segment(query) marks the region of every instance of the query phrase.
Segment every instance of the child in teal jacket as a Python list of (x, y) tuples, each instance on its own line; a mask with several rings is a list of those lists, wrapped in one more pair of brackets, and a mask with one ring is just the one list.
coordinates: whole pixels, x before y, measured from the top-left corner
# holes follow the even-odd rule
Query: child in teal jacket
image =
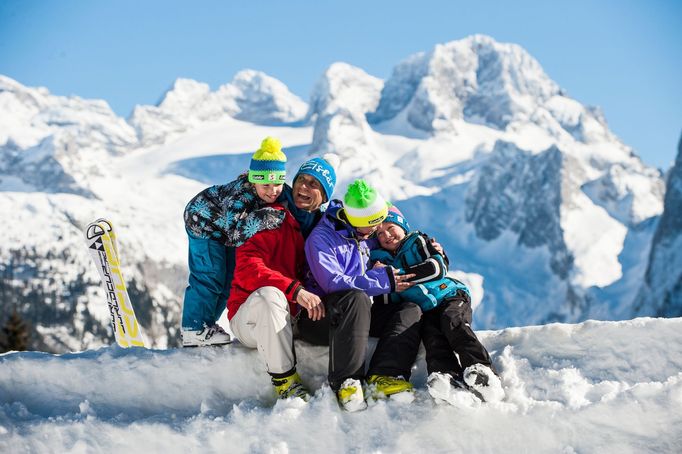
[[(383, 294), (385, 301), (410, 301), (419, 305), (424, 313), (436, 307), (448, 298), (456, 297), (459, 291), (465, 292), (470, 298), (470, 291), (462, 282), (446, 276), (448, 269), (448, 259), (436, 250), (427, 235), (418, 231), (411, 231), (405, 235), (397, 249), (393, 253), (386, 249), (376, 249), (371, 252), (370, 260), (394, 267), (401, 271), (401, 274), (416, 274), (415, 278), (411, 279), (416, 285), (400, 293)], [(393, 206), (393, 212), (389, 214), (391, 221), (384, 221), (391, 223), (401, 215), (396, 215), (397, 210)], [(403, 225), (409, 229), (406, 220)]]
[(430, 394), (436, 399), (452, 403), (462, 401), (456, 394), (463, 389), (471, 391), (476, 398), (486, 401), (498, 401), (505, 397), (500, 380), (494, 371), (490, 356), (471, 328), (472, 315), (470, 290), (461, 282), (447, 276), (448, 259), (433, 247), (428, 236), (418, 231), (412, 231), (406, 219), (395, 206), (390, 206), (387, 217), (377, 230), (377, 236), (381, 249), (372, 251), (371, 260), (399, 269), (405, 273), (417, 275), (410, 280), (418, 284), (407, 290), (380, 297), (374, 304), (389, 304), (399, 301), (410, 301), (419, 305), (423, 310), (421, 331), (422, 341), (425, 347), (427, 368), (429, 375), (427, 382)]

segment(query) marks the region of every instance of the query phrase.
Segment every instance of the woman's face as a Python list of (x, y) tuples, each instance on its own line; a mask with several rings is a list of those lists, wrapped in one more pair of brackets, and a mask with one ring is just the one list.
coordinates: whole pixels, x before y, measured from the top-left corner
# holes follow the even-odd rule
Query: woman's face
[(274, 203), (282, 192), (283, 186), (282, 184), (254, 184), (256, 192), (259, 198), (267, 203)]
[(319, 181), (313, 176), (305, 174), (298, 175), (293, 184), (293, 200), (297, 208), (312, 212), (313, 211), (317, 210), (324, 201), (324, 194), (323, 189)]
[(376, 235), (381, 247), (391, 252), (396, 250), (406, 235), (404, 230), (399, 226), (390, 222), (384, 222), (377, 228)]

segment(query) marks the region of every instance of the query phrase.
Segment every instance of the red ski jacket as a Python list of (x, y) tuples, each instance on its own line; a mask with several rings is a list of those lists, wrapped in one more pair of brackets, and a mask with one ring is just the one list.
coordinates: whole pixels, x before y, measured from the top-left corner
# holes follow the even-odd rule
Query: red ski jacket
[(272, 230), (261, 230), (236, 249), (236, 266), (227, 305), (228, 313), (228, 320), (232, 318), (239, 308), (253, 292), (262, 287), (269, 286), (276, 287), (284, 293), (289, 303), (291, 315), (295, 315), (298, 310), (295, 299), (302, 286), (300, 279), (302, 275), (305, 259), (304, 240), (298, 223), (288, 210), (279, 204), (272, 204), (273, 208), (286, 211), (285, 218), (280, 227)]

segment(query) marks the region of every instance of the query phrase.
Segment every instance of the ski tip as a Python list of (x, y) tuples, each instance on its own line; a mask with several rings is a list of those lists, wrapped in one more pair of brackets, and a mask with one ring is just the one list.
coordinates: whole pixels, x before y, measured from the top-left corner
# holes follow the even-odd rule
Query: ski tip
[(86, 237), (88, 240), (93, 239), (104, 234), (105, 233), (104, 229), (97, 224), (92, 224), (92, 223), (87, 226), (86, 231)]
[(90, 240), (105, 233), (113, 231), (113, 226), (111, 222), (103, 218), (100, 218), (88, 224), (86, 228), (86, 238)]

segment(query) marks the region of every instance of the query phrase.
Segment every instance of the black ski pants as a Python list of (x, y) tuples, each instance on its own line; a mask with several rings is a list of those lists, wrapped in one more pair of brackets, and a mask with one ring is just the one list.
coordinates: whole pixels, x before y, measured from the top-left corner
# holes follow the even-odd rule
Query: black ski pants
[(472, 313), (470, 298), (466, 293), (460, 290), (455, 297), (447, 299), (437, 307), (423, 314), (421, 329), (422, 340), (425, 348), (428, 373), (437, 372), (448, 373), (461, 380), (462, 373), (467, 367), (477, 363), (485, 365), (495, 371), (488, 352), (478, 339), (471, 327)]
[(372, 300), (363, 291), (352, 290), (332, 293), (321, 298), (326, 310), (326, 317), (320, 321), (311, 321), (307, 316), (307, 312), (303, 310), (298, 321), (299, 336), (302, 340), (318, 345), (324, 345), (326, 335), (326, 342), (329, 346), (329, 383), (332, 389), (338, 390), (346, 378), (364, 379), (365, 375), (365, 360), (367, 353), (369, 335), (379, 338), (376, 349), (371, 359), (367, 375), (401, 375), (408, 379), (419, 348), (421, 310), (415, 303), (377, 303), (372, 306)]

